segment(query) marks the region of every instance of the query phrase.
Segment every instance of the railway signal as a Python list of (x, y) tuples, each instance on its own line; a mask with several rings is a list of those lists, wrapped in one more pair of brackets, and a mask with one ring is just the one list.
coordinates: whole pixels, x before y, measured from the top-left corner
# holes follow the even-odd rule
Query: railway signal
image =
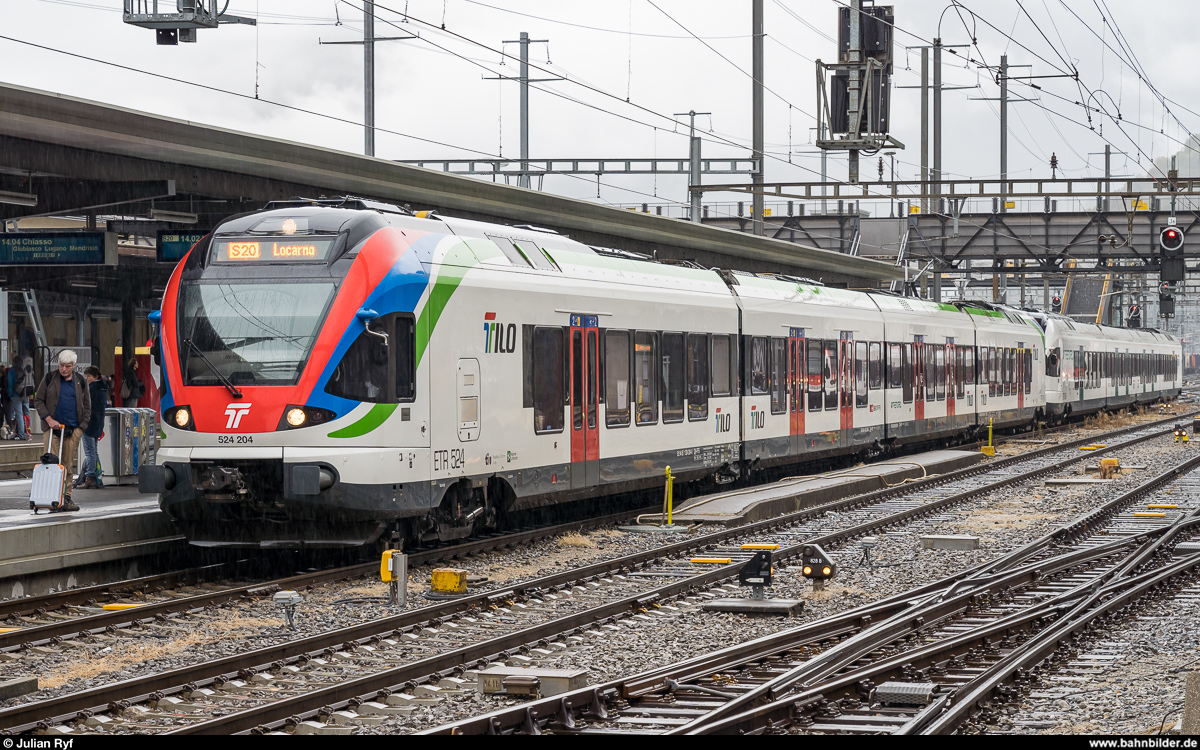
[(837, 567), (831, 556), (826, 553), (819, 545), (806, 545), (802, 551), (802, 575), (814, 582), (814, 590), (823, 590), (825, 581), (836, 575)]
[(1178, 226), (1168, 226), (1159, 231), (1159, 243), (1165, 253), (1169, 255), (1177, 255), (1182, 253), (1185, 240), (1184, 232)]

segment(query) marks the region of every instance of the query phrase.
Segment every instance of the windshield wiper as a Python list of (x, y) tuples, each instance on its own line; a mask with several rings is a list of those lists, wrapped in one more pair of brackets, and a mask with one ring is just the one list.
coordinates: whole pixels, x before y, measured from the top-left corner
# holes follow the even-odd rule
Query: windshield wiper
[(221, 383), (231, 394), (235, 399), (241, 399), (244, 397), (242, 392), (223, 374), (218, 369), (207, 357), (201, 349), (190, 339), (183, 339), (183, 343), (205, 363)]

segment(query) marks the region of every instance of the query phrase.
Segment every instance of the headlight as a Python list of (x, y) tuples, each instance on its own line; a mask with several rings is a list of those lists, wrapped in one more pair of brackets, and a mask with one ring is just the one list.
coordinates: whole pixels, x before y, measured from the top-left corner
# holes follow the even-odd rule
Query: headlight
[(307, 420), (307, 416), (302, 408), (295, 407), (288, 410), (286, 415), (287, 423), (293, 427), (300, 427), (304, 425)]
[(336, 413), (330, 410), (318, 407), (294, 404), (289, 404), (283, 410), (276, 429), (281, 431), (318, 426), (329, 422), (337, 418)]
[(192, 431), (196, 430), (195, 421), (189, 406), (175, 406), (163, 411), (163, 420), (165, 424), (181, 430)]

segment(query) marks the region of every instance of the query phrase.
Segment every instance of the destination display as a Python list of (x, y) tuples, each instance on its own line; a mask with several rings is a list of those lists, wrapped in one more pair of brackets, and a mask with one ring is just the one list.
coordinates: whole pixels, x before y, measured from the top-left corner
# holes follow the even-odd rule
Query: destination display
[(107, 232), (21, 232), (17, 233), (0, 233), (0, 265), (116, 265), (116, 234)]
[(192, 246), (206, 235), (205, 231), (180, 232), (171, 230), (159, 230), (157, 234), (156, 254), (158, 262), (177, 262), (183, 259)]
[(289, 240), (255, 238), (214, 242), (215, 261), (226, 263), (240, 263), (313, 262), (326, 260), (335, 238), (308, 238)]

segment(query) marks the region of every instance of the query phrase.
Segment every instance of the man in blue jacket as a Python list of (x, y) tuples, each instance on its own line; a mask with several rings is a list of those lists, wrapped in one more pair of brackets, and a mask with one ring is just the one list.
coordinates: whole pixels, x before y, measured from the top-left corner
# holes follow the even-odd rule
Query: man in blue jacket
[(107, 398), (107, 388), (99, 368), (93, 365), (84, 369), (84, 375), (87, 382), (91, 403), (91, 414), (89, 422), (84, 431), (82, 441), (85, 459), (82, 473), (75, 483), (77, 487), (85, 489), (103, 488), (98, 449), (98, 439), (103, 435), (105, 414), (108, 403)]

